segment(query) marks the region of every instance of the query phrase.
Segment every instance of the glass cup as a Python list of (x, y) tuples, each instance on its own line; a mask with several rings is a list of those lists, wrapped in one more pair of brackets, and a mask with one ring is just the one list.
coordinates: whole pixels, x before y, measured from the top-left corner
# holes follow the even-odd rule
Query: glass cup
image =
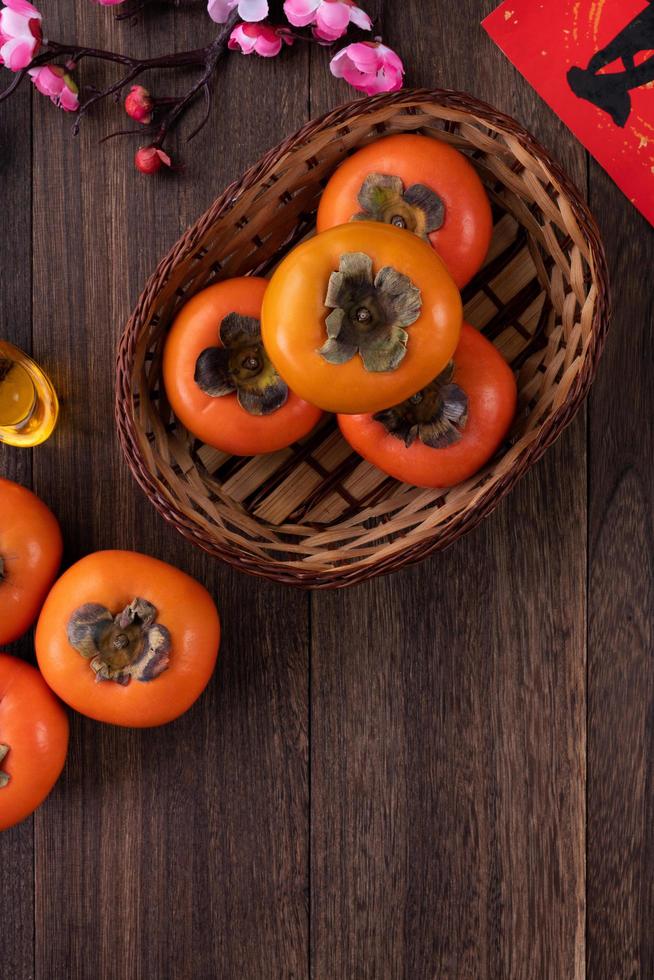
[(0, 441), (15, 446), (29, 447), (44, 442), (51, 434), (56, 424), (59, 410), (57, 395), (48, 376), (29, 356), (8, 341), (0, 340)]

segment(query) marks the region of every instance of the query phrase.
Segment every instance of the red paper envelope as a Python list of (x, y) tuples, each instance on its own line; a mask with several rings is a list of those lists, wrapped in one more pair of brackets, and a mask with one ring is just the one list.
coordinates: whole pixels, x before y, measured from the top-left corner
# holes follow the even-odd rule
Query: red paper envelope
[(640, 211), (654, 225), (654, 0), (507, 0), (484, 21), (483, 26), (512, 62), (583, 143)]

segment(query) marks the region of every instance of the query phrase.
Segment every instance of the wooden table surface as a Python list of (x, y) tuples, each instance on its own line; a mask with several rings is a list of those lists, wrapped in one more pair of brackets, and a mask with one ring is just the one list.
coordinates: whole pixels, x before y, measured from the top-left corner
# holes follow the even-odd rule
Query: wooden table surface
[[(72, 139), (69, 119), (26, 86), (0, 109), (2, 237), (0, 241), (2, 334), (35, 354), (51, 373), (64, 402), (60, 424), (52, 441), (32, 452), (0, 448), (0, 473), (35, 488), (64, 525), (67, 564), (95, 548), (134, 548), (174, 563), (206, 583), (223, 613), (224, 638), (219, 666), (206, 694), (182, 720), (158, 731), (119, 730), (73, 716), (69, 764), (51, 797), (32, 819), (0, 837), (1, 978), (191, 980), (359, 980), (654, 978), (654, 661), (652, 657), (653, 561), (653, 231), (486, 37), (478, 24), (494, 0), (390, 0), (384, 4), (384, 35), (408, 63), (407, 85), (465, 89), (515, 116), (551, 149), (590, 201), (604, 231), (613, 280), (615, 313), (604, 359), (586, 409), (490, 519), (447, 553), (399, 574), (341, 592), (310, 595), (243, 576), (196, 551), (161, 520), (135, 485), (119, 452), (112, 418), (115, 345), (130, 310), (155, 262), (233, 177), (308, 119), (351, 97), (351, 89), (329, 77), (326, 53), (298, 46), (276, 62), (231, 57), (217, 80), (212, 120), (191, 146), (180, 146), (188, 168), (183, 176), (141, 177), (132, 168), (133, 143), (97, 140), (119, 124), (119, 110), (106, 105)], [(149, 14), (129, 26), (89, 0), (41, 0), (47, 35), (146, 55), (199, 46), (213, 33), (203, 6)], [(108, 80), (113, 68), (88, 68), (86, 79)], [(11, 651), (33, 660), (30, 635)]]

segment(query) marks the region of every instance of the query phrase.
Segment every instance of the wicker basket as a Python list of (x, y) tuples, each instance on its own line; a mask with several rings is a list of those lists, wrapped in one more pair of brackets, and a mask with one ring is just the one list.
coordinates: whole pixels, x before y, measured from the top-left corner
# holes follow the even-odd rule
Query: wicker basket
[[(116, 418), (122, 446), (133, 475), (160, 513), (188, 539), (243, 571), (310, 588), (342, 587), (397, 568), (449, 545), (485, 517), (571, 421), (587, 393), (597, 367), (607, 329), (609, 302), (605, 257), (596, 225), (581, 197), (544, 150), (519, 124), (467, 95), (445, 91), (413, 91), (348, 103), (308, 125), (270, 152), (229, 188), (180, 240), (150, 278), (123, 335), (117, 362)], [(249, 458), (230, 457), (195, 440), (172, 415), (161, 381), (162, 352), (167, 330), (177, 311), (192, 294), (218, 279), (251, 273), (265, 276), (294, 244), (311, 232), (320, 193), (333, 170), (350, 152), (382, 135), (401, 131), (435, 135), (469, 154), (488, 190), (495, 212), (495, 233), (486, 266), (464, 292), (465, 317), (495, 343), (517, 372), (520, 409), (508, 442), (490, 465), (470, 480), (450, 490), (424, 490), (397, 483), (356, 456), (342, 440), (332, 418), (300, 444), (272, 455)]]

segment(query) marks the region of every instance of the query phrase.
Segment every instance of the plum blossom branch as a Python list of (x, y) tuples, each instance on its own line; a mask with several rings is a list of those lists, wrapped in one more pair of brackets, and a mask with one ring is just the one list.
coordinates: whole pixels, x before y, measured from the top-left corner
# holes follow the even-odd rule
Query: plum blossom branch
[[(185, 68), (201, 68), (202, 72), (199, 78), (182, 97), (157, 100), (157, 107), (166, 106), (167, 110), (159, 125), (152, 145), (159, 150), (169, 132), (201, 93), (210, 101), (209, 83), (221, 59), (228, 49), (228, 42), (238, 19), (238, 13), (233, 11), (214, 38), (206, 47), (144, 59), (102, 49), (60, 43), (56, 41), (39, 42), (39, 53), (17, 72), (10, 86), (0, 94), (0, 101), (11, 95), (26, 76), (30, 75), (39, 91), (51, 96), (62, 108), (77, 112), (73, 132), (77, 134), (83, 117), (98, 103), (108, 98), (117, 99), (125, 88), (146, 72), (153, 69), (174, 70)], [(76, 88), (67, 72), (53, 62), (64, 59), (68, 68), (74, 69), (86, 58), (115, 63), (126, 69), (118, 79), (103, 89), (92, 93), (83, 101), (79, 100)], [(70, 98), (62, 97), (62, 90), (70, 93)], [(54, 78), (59, 80), (59, 86), (55, 92)], [(9, 0), (10, 3), (19, 3), (23, 0)], [(45, 81), (51, 84), (49, 88), (45, 87)]]
[[(277, 56), (285, 46), (304, 41), (330, 47), (353, 27), (362, 39), (343, 47), (330, 61), (331, 72), (367, 94), (400, 89), (405, 71), (400, 58), (378, 38), (367, 40), (374, 23), (356, 0), (282, 0), (275, 1), (287, 24), (270, 22), (269, 0), (206, 0), (208, 14), (221, 27), (212, 41), (203, 47), (145, 59), (89, 46), (43, 39), (40, 12), (27, 0), (0, 0), (0, 63), (15, 73), (14, 79), (0, 95), (0, 102), (9, 97), (28, 75), (38, 91), (48, 96), (58, 107), (77, 114), (72, 131), (77, 134), (82, 120), (96, 105), (107, 99), (118, 101), (129, 86), (124, 104), (127, 115), (140, 124), (140, 129), (120, 129), (106, 137), (147, 133), (152, 141), (137, 152), (134, 163), (143, 173), (152, 173), (164, 166), (172, 167), (171, 159), (163, 148), (165, 140), (197, 99), (203, 95), (206, 106), (200, 122), (186, 140), (190, 141), (209, 120), (212, 101), (212, 80), (228, 50), (269, 58)], [(154, 69), (170, 71), (194, 68), (200, 73), (182, 96), (154, 98), (140, 83), (141, 76)], [(115, 64), (123, 68), (120, 76), (103, 89), (84, 89), (81, 97), (72, 73), (87, 59)], [(131, 17), (154, 0), (95, 0), (105, 6), (121, 6), (118, 19)], [(177, 7), (192, 0), (157, 0)]]

